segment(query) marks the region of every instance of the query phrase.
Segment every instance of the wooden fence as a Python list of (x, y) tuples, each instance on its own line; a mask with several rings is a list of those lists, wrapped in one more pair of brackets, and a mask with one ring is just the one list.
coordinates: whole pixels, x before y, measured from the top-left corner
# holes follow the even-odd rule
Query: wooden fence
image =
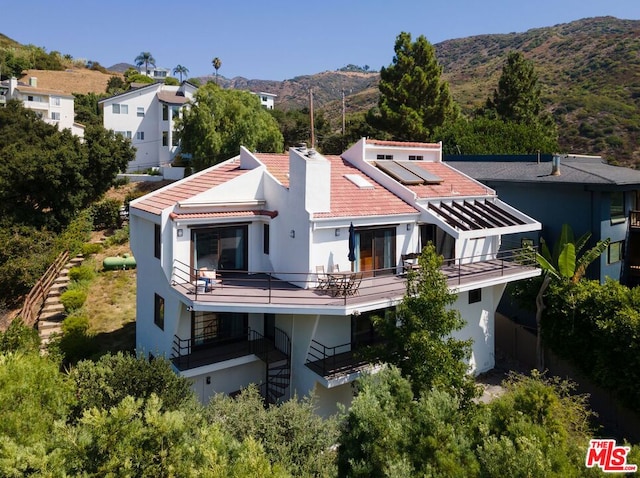
[(69, 259), (69, 251), (63, 251), (49, 267), (42, 277), (38, 281), (31, 290), (25, 299), (23, 307), (20, 314), (25, 325), (32, 327), (36, 324), (38, 317), (53, 284), (58, 275)]

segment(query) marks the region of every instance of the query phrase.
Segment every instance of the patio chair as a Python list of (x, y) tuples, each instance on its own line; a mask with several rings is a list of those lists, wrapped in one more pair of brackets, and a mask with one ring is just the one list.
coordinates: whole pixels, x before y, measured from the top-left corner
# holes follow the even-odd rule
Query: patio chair
[(345, 286), (344, 294), (348, 296), (352, 296), (358, 294), (359, 287), (363, 278), (363, 272), (357, 272), (350, 275), (348, 280)]
[(323, 265), (318, 265), (320, 266), (316, 266), (317, 285), (316, 287), (317, 289), (326, 290), (329, 286), (329, 282), (330, 284), (329, 278), (326, 273)]
[(222, 286), (222, 281), (217, 274), (217, 270), (210, 270), (206, 268), (201, 268), (198, 272), (198, 279), (205, 281), (205, 292), (209, 292), (209, 291), (213, 290), (214, 286), (218, 285)]

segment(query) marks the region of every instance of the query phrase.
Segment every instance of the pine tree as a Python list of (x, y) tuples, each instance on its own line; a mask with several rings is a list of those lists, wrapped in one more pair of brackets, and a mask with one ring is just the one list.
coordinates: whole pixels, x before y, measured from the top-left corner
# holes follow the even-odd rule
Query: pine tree
[(396, 38), (395, 53), (392, 65), (381, 69), (379, 86), (380, 94), (377, 111), (370, 110), (368, 120), (372, 126), (388, 133), (393, 139), (400, 140), (423, 141), (429, 140), (434, 128), (457, 116), (457, 110), (450, 94), (448, 83), (441, 80), (442, 69), (437, 60), (434, 47), (421, 35), (413, 43), (409, 33), (403, 32)]

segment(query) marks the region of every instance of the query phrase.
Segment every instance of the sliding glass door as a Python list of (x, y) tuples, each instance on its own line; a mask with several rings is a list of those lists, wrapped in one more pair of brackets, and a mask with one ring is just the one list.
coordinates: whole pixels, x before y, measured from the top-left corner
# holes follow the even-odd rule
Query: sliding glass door
[(193, 267), (197, 269), (204, 268), (212, 270), (235, 270), (244, 271), (248, 270), (248, 248), (247, 225), (226, 226), (192, 229)]
[(372, 275), (393, 274), (396, 263), (396, 230), (393, 226), (392, 228), (386, 228), (366, 229), (356, 230), (356, 256), (357, 270), (365, 273), (365, 275)]

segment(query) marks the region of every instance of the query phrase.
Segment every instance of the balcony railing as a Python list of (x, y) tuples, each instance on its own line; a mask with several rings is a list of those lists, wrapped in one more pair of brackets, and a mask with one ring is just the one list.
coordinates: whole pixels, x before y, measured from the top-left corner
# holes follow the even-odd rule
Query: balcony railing
[(347, 343), (334, 346), (327, 346), (315, 340), (311, 340), (309, 350), (306, 361), (306, 366), (317, 374), (328, 379), (334, 378), (362, 371), (370, 366), (370, 360), (362, 355), (362, 349), (358, 350), (355, 344), (351, 343)]
[[(340, 286), (335, 288), (327, 287), (318, 274), (310, 272), (217, 271), (218, 283), (208, 286), (204, 280), (198, 280), (198, 271), (186, 264), (176, 260), (173, 267), (172, 284), (176, 290), (198, 303), (230, 303), (317, 306), (334, 306), (360, 303), (380, 299), (396, 300), (402, 297), (406, 291), (406, 272), (402, 266), (363, 272), (363, 278), (357, 280), (357, 288)], [(446, 277), (450, 287), (455, 288), (469, 283), (531, 273), (538, 268), (534, 251), (531, 247), (501, 251), (489, 258), (484, 255), (470, 256), (446, 261), (441, 270)], [(345, 282), (351, 280), (351, 272), (339, 273)]]

